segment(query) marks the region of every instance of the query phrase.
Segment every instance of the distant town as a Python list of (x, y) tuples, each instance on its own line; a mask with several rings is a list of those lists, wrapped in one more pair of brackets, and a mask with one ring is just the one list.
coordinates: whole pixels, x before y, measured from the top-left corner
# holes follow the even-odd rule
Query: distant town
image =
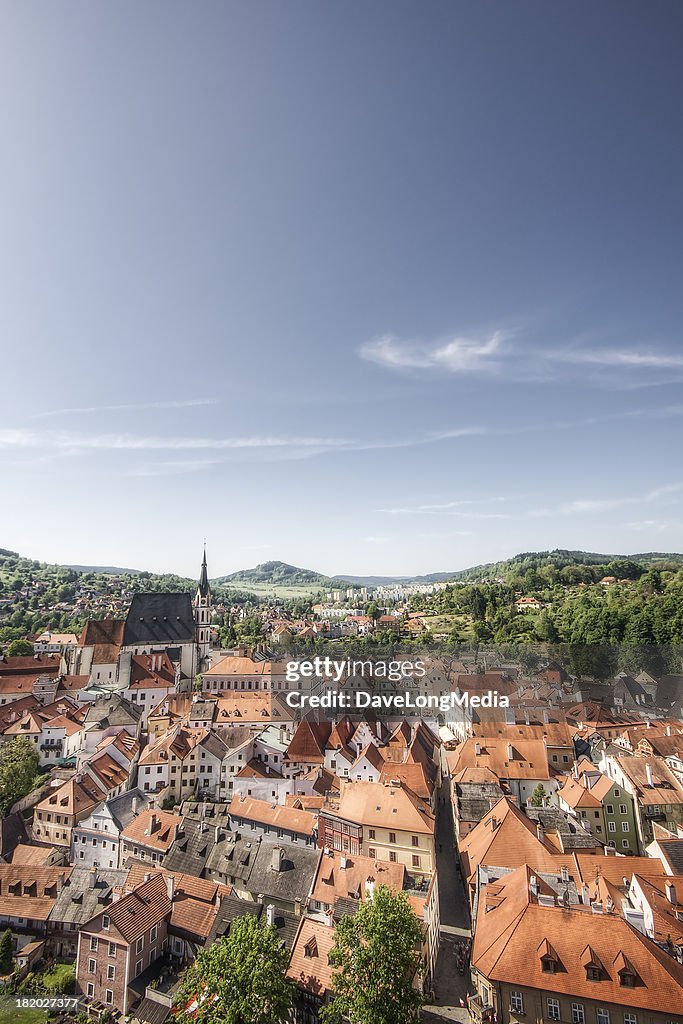
[[(277, 562), (215, 580), (200, 549), (197, 579), (38, 563), (9, 551), (0, 552), (0, 995), (19, 1021), (82, 1020), (198, 1024), (226, 1020), (223, 957), (240, 966), (245, 991), (260, 993), (263, 1008), (233, 1019), (311, 1024), (457, 1020), (506, 1024), (683, 1024), (683, 557), (671, 554), (611, 556), (565, 551), (531, 553), (442, 579), (369, 583), (335, 580)], [(391, 1018), (377, 1008), (393, 1000)]]

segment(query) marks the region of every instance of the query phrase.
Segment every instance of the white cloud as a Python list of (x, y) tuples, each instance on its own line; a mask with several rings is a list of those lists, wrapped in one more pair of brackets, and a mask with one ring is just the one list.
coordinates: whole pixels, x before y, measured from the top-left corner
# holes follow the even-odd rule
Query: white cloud
[(632, 368), (636, 369), (649, 368), (655, 369), (676, 368), (683, 368), (683, 356), (675, 353), (665, 353), (649, 350), (639, 351), (614, 349), (592, 350), (569, 349), (549, 352), (545, 353), (546, 357), (552, 360), (570, 363), (618, 368)]
[(74, 414), (94, 414), (104, 412), (173, 409), (191, 408), (209, 406), (218, 404), (218, 398), (199, 398), (198, 399), (174, 400), (138, 403), (103, 405), (80, 407), (71, 407), (42, 411), (34, 415), (31, 419), (39, 419)]
[[(363, 344), (357, 352), (362, 359), (393, 370), (441, 371), (451, 374), (492, 374), (504, 372), (506, 381), (546, 381), (557, 379), (562, 364), (568, 367), (594, 367), (596, 372), (590, 382), (604, 386), (616, 386), (629, 380), (629, 371), (649, 371), (683, 369), (683, 355), (644, 347), (638, 349), (612, 348), (593, 349), (571, 345), (562, 348), (536, 347), (511, 342), (511, 333), (498, 330), (486, 338), (456, 336), (450, 339), (406, 341), (389, 334)], [(607, 378), (597, 373), (601, 368), (624, 372), (620, 378)], [(653, 384), (651, 373), (642, 379), (637, 386)], [(668, 381), (658, 380), (660, 384)]]
[(386, 335), (362, 345), (358, 351), (362, 359), (393, 369), (441, 369), (453, 373), (488, 372), (494, 371), (500, 367), (499, 357), (503, 336), (499, 330), (485, 340), (458, 337), (429, 344), (404, 342), (392, 335)]

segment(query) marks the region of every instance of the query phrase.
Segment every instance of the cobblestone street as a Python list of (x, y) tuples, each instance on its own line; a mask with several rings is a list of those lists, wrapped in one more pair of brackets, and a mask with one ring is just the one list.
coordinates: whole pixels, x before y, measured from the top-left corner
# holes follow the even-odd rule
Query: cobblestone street
[(445, 779), (440, 789), (437, 811), (436, 846), (436, 855), (439, 889), (441, 925), (441, 941), (434, 982), (434, 1001), (425, 1007), (423, 1013), (425, 1021), (435, 1022), (443, 1020), (470, 1021), (469, 1012), (460, 1002), (466, 1003), (466, 995), (471, 989), (469, 967), (467, 963), (463, 976), (459, 973), (457, 963), (458, 943), (470, 937), (470, 923), (468, 903), (459, 872), (454, 839), (452, 810), (449, 793), (449, 780)]

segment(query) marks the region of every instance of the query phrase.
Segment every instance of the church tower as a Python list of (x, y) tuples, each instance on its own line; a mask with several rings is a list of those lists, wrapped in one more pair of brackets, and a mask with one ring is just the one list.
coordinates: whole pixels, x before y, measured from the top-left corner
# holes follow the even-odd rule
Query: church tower
[(208, 578), (206, 554), (205, 546), (199, 581), (194, 600), (195, 628), (196, 640), (198, 651), (198, 665), (201, 671), (208, 662), (211, 648), (211, 629), (212, 599)]

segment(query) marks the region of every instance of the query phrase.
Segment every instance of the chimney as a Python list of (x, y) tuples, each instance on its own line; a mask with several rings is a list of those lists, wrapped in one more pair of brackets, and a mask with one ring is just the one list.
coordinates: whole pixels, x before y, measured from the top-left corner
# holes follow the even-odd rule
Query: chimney
[(97, 883), (97, 871), (95, 867), (91, 867), (88, 879), (88, 884), (90, 888), (95, 888)]
[(164, 876), (166, 885), (167, 894), (170, 901), (173, 901), (174, 897), (174, 887), (175, 879), (173, 874), (169, 874)]
[(271, 927), (275, 926), (275, 908), (273, 904), (268, 904), (266, 911), (266, 915), (267, 925)]
[(478, 741), (475, 744), (475, 756), (480, 756), (481, 754), (481, 745)]
[(341, 855), (339, 864), (340, 868), (341, 869), (346, 869), (348, 865), (348, 862), (346, 857)]
[(654, 782), (653, 784), (653, 779), (651, 766), (648, 763), (646, 766), (646, 771), (647, 783), (648, 787), (653, 788)]
[(510, 761), (514, 759), (514, 754), (513, 747), (511, 743), (507, 743), (507, 757), (508, 761)]
[(670, 737), (672, 734), (671, 725), (667, 725), (666, 727), (666, 731), (665, 732), (667, 737)]
[(585, 883), (583, 884), (581, 894), (582, 904), (587, 906), (589, 903), (589, 892), (588, 885)]
[(138, 800), (137, 795), (133, 796), (131, 804), (131, 810), (133, 815), (137, 815), (137, 810)]
[(272, 851), (271, 866), (273, 871), (281, 872), (284, 858), (284, 852), (282, 848), (277, 847)]
[(151, 872), (146, 872), (145, 871), (143, 880), (145, 883), (150, 880), (151, 876), (152, 878)]
[(216, 825), (214, 829), (214, 843), (219, 843), (221, 839), (221, 831), (220, 826)]
[(528, 708), (524, 708), (524, 717), (525, 725), (529, 726), (530, 722), (530, 719), (529, 712)]
[(549, 714), (547, 709), (543, 709), (543, 723), (547, 725), (549, 722)]
[(675, 884), (672, 882), (666, 882), (666, 896), (669, 903), (673, 905), (677, 905), (677, 896)]
[(540, 821), (537, 824), (536, 829), (537, 839), (542, 842), (544, 838), (544, 830), (542, 825)]

